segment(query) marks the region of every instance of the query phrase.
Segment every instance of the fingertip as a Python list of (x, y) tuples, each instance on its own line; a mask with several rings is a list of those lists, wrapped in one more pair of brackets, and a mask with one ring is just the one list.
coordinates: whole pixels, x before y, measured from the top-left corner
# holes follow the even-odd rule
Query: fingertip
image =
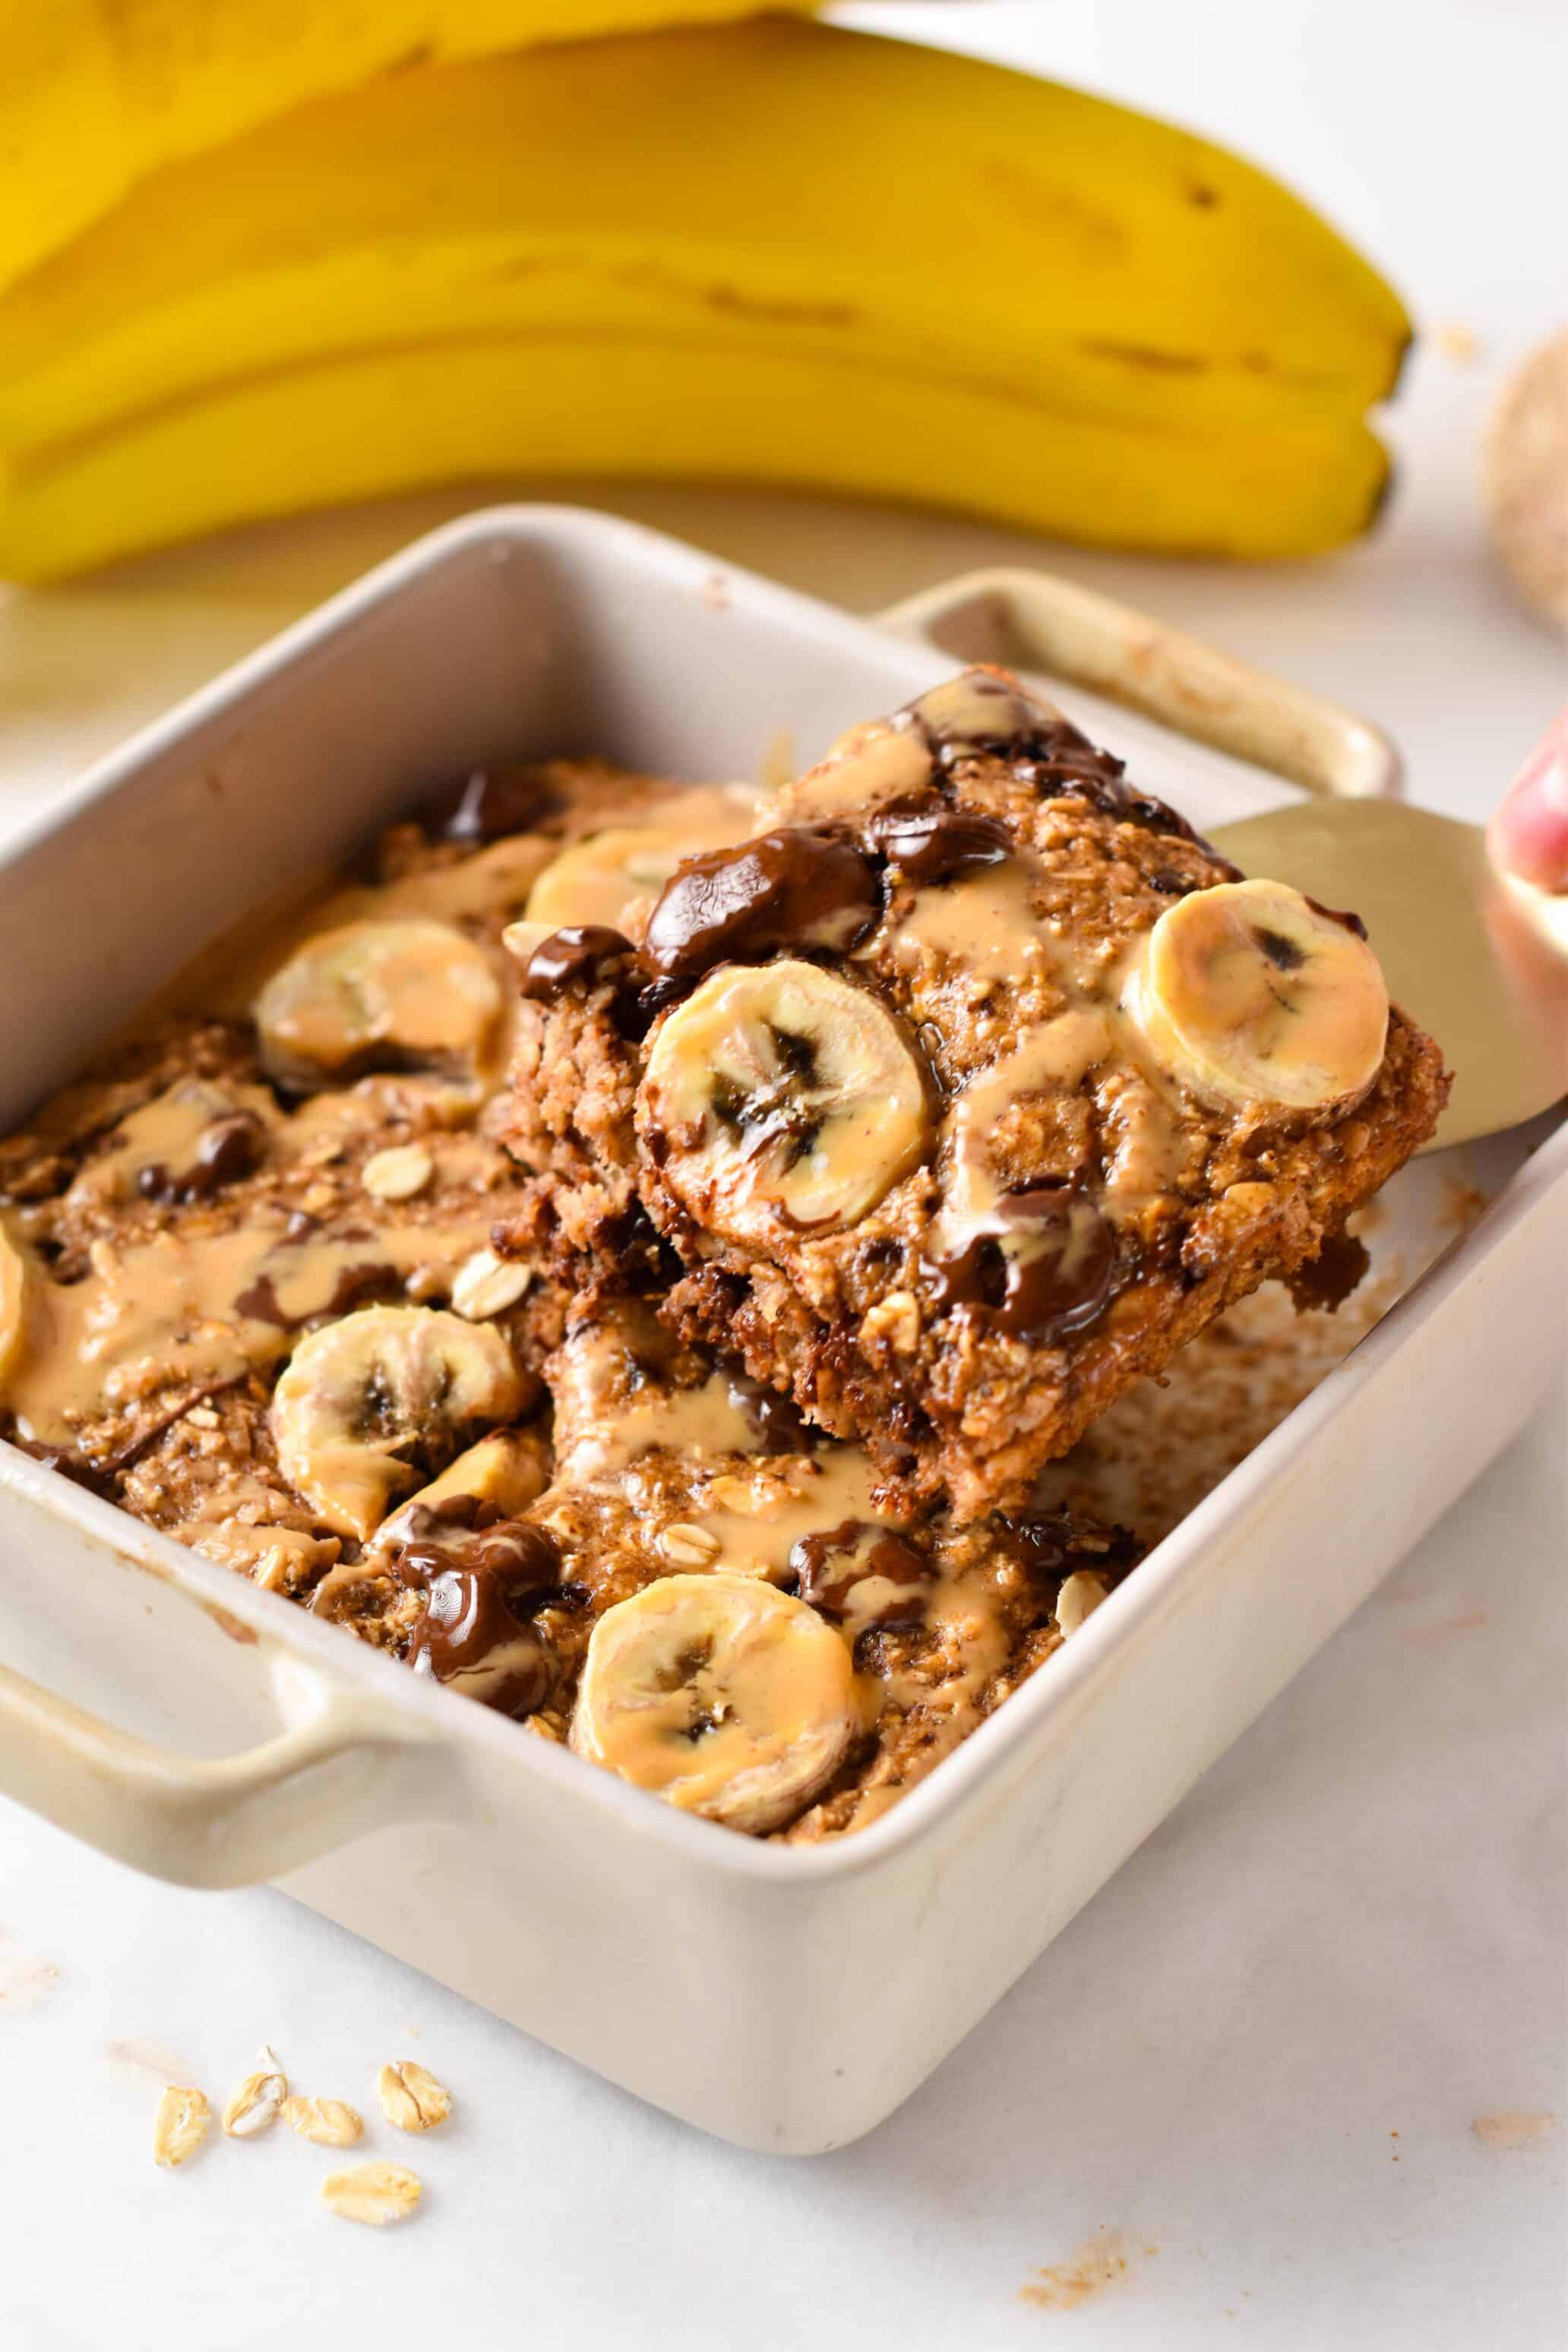
[(1543, 742), (1526, 762), (1487, 828), (1491, 860), (1503, 871), (1549, 892), (1568, 892), (1568, 712), (1563, 713)]

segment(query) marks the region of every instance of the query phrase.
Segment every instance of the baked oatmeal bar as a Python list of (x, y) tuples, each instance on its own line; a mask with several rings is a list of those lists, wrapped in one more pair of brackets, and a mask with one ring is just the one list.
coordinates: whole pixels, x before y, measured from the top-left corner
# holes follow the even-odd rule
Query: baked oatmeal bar
[(539, 1368), (561, 1339), (567, 1295), (526, 1259), (497, 1253), (496, 1227), (515, 1222), (523, 1177), (492, 1130), (511, 1048), (513, 971), (501, 935), (590, 835), (603, 843), (625, 819), (679, 810), (681, 824), (657, 880), (724, 812), (730, 831), (748, 814), (715, 788), (685, 789), (584, 760), (470, 775), (380, 839), (356, 878), (203, 956), (129, 1035), (0, 1147), (0, 1431), (163, 1529), (280, 1591), (301, 1593), (359, 1550), (387, 1510), (491, 1426), (515, 1433), (483, 1463), (513, 1508), (545, 1484), (546, 1441), (518, 1427), (546, 1403)]
[(1087, 1617), (1140, 1556), (1131, 1536), (1066, 1511), (958, 1528), (942, 1513), (892, 1518), (872, 1500), (872, 1465), (859, 1449), (816, 1439), (786, 1401), (675, 1339), (644, 1303), (625, 1301), (577, 1322), (547, 1370), (555, 1402), (555, 1483), (530, 1507), (510, 1517), (450, 1484), (400, 1509), (360, 1556), (322, 1580), (312, 1603), (456, 1687), (485, 1699), (675, 1804), (745, 1831), (807, 1843), (866, 1826), (953, 1748)]
[(658, 1309), (682, 1339), (730, 1351), (832, 1435), (868, 1449), (885, 1496), (909, 1507), (945, 1499), (961, 1523), (1024, 1501), (1033, 1477), (1139, 1376), (1153, 1372), (1232, 1300), (1316, 1261), (1347, 1220), (1432, 1133), (1448, 1087), (1437, 1047), (1394, 1008), (1361, 925), (1270, 881), (1243, 881), (1173, 810), (1126, 782), (1121, 764), (1004, 672), (975, 668), (844, 740), (821, 765), (785, 788), (753, 838), (689, 858), (659, 892), (624, 907), (619, 920), (513, 929), (523, 996), (508, 1145), (542, 1175), (514, 1227), (516, 1246), (552, 1250), (560, 1273), (603, 1296), (675, 1276)]

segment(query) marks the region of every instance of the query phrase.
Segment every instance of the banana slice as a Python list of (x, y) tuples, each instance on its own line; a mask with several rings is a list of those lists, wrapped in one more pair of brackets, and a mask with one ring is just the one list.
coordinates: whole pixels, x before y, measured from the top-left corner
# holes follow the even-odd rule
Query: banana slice
[(759, 1834), (782, 1825), (811, 1801), (842, 1763), (857, 1731), (851, 1655), (845, 1640), (805, 1603), (753, 1577), (723, 1571), (664, 1578), (607, 1611), (593, 1629), (570, 1734), (574, 1750), (678, 1807)]
[(5, 1380), (22, 1352), (28, 1307), (28, 1261), (0, 1221), (0, 1385)]
[(1202, 1097), (1237, 1102), (1268, 1100), (1295, 1109), (1353, 1101), (1372, 1083), (1384, 1053), (1389, 1004), (1382, 969), (1359, 928), (1318, 908), (1289, 885), (1257, 878), (1194, 892), (1171, 905), (1155, 924), (1130, 992), (1129, 1007), (1163, 1067)]
[(655, 826), (617, 828), (598, 833), (567, 849), (541, 874), (528, 898), (523, 918), (550, 930), (567, 926), (602, 925), (623, 931), (626, 908), (637, 899), (657, 898), (683, 859), (699, 853), (732, 845), (747, 827), (745, 813), (739, 809), (732, 819)]
[(374, 1532), (374, 1544), (377, 1550), (393, 1549), (411, 1538), (416, 1512), (425, 1511), (437, 1516), (466, 1500), (478, 1505), (491, 1517), (516, 1518), (544, 1491), (549, 1483), (549, 1444), (537, 1430), (525, 1429), (495, 1431), (461, 1454), (438, 1476), (408, 1497)]
[(430, 1066), (466, 1073), (477, 1068), (502, 1007), (501, 986), (483, 950), (449, 924), (425, 919), (353, 922), (308, 940), (263, 987), (254, 1007), (263, 1062), (272, 1077), (297, 1090), (329, 1086), (377, 1066)]
[(823, 968), (795, 959), (765, 965), (721, 968), (666, 1017), (658, 1031), (639, 1092), (638, 1118), (644, 1139), (677, 1198), (704, 1230), (755, 1244), (787, 1232), (834, 1230), (862, 1217), (921, 1156), (930, 1136), (923, 1076), (892, 1017), (876, 997)]
[(372, 1535), (394, 1498), (421, 1482), (417, 1461), (449, 1454), (469, 1427), (507, 1421), (521, 1408), (524, 1390), (506, 1340), (492, 1325), (473, 1325), (456, 1315), (428, 1308), (383, 1307), (360, 1310), (304, 1338), (297, 1347), (274, 1391), (270, 1418), (280, 1466), (289, 1482), (332, 1529), (365, 1540)]

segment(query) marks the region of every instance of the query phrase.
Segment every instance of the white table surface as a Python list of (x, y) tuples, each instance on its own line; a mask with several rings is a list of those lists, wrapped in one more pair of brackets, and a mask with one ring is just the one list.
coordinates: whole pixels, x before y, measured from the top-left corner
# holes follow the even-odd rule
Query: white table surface
[[(192, 1895), (140, 1880), (0, 1803), (0, 2346), (21, 2352), (106, 2347), (620, 2344), (652, 2347), (1074, 2345), (1538, 2350), (1563, 2337), (1564, 2117), (1564, 1396), (1563, 1392), (899, 2116), (859, 2146), (807, 2164), (741, 2156), (672, 2124), (276, 1895)], [(1384, 260), (1427, 328), (1463, 327), (1479, 348), (1468, 365), (1427, 341), (1391, 428), (1404, 461), (1400, 499), (1375, 541), (1320, 565), (1245, 573), (1049, 551), (1049, 560), (1366, 709), (1405, 746), (1415, 797), (1479, 815), (1568, 688), (1568, 656), (1511, 606), (1484, 556), (1476, 486), (1477, 426), (1502, 370), (1568, 311), (1562, 233), (1563, 0), (975, 0), (881, 10), (879, 17), (1057, 72), (1231, 139), (1294, 180)], [(0, 829), (98, 751), (471, 492), (245, 534), (41, 597), (0, 593)], [(314, 2200), (326, 2156), (289, 2137), (213, 2147), (177, 2177), (154, 2170), (147, 2149), (157, 2084), (176, 2065), (221, 2102), (266, 2036), (303, 2085), (374, 2107), (374, 2067), (395, 2053), (423, 2058), (458, 2094), (454, 2123), (418, 2144), (375, 2126), (366, 2153), (412, 2158), (427, 2179), (428, 2210), (402, 2233), (352, 2231)], [(996, 553), (1047, 552), (994, 530), (809, 501), (607, 490), (603, 500), (808, 586), (868, 605)], [(1111, 2281), (1068, 2309), (1020, 2297), (1036, 2271), (1076, 2263)], [(1536, 2137), (1479, 2134), (1479, 2117), (1553, 2116)]]

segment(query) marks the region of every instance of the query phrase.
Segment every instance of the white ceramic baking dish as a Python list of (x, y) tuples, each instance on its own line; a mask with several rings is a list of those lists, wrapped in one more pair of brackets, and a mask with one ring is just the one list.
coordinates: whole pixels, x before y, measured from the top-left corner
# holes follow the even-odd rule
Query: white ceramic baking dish
[[(221, 1887), (268, 1879), (676, 2115), (755, 2148), (811, 2153), (852, 2140), (890, 2112), (973, 2024), (1525, 1420), (1559, 1340), (1561, 1271), (1568, 1221), (1568, 1134), (1505, 1138), (1465, 1163), (1497, 1198), (1364, 1341), (966, 1746), (878, 1825), (834, 1848), (781, 1850), (679, 1814), (161, 1538), (7, 1446), (0, 1454), (0, 1789), (114, 1855), (177, 1882)], [(807, 757), (847, 722), (900, 702), (950, 666), (946, 656), (880, 632), (633, 527), (562, 509), (482, 513), (419, 544), (144, 733), (64, 796), (0, 868), (0, 1122), (11, 1126), (182, 959), (267, 893), (338, 856), (426, 785), (498, 752), (598, 748), (673, 773), (753, 772), (784, 734)], [(1078, 705), (1202, 823), (1259, 805), (1258, 774), (1088, 698)], [(1430, 1160), (1407, 1173), (1384, 1237), (1427, 1256), (1440, 1242), (1441, 1170)], [(1363, 788), (1388, 781), (1374, 737), (1349, 746)]]

